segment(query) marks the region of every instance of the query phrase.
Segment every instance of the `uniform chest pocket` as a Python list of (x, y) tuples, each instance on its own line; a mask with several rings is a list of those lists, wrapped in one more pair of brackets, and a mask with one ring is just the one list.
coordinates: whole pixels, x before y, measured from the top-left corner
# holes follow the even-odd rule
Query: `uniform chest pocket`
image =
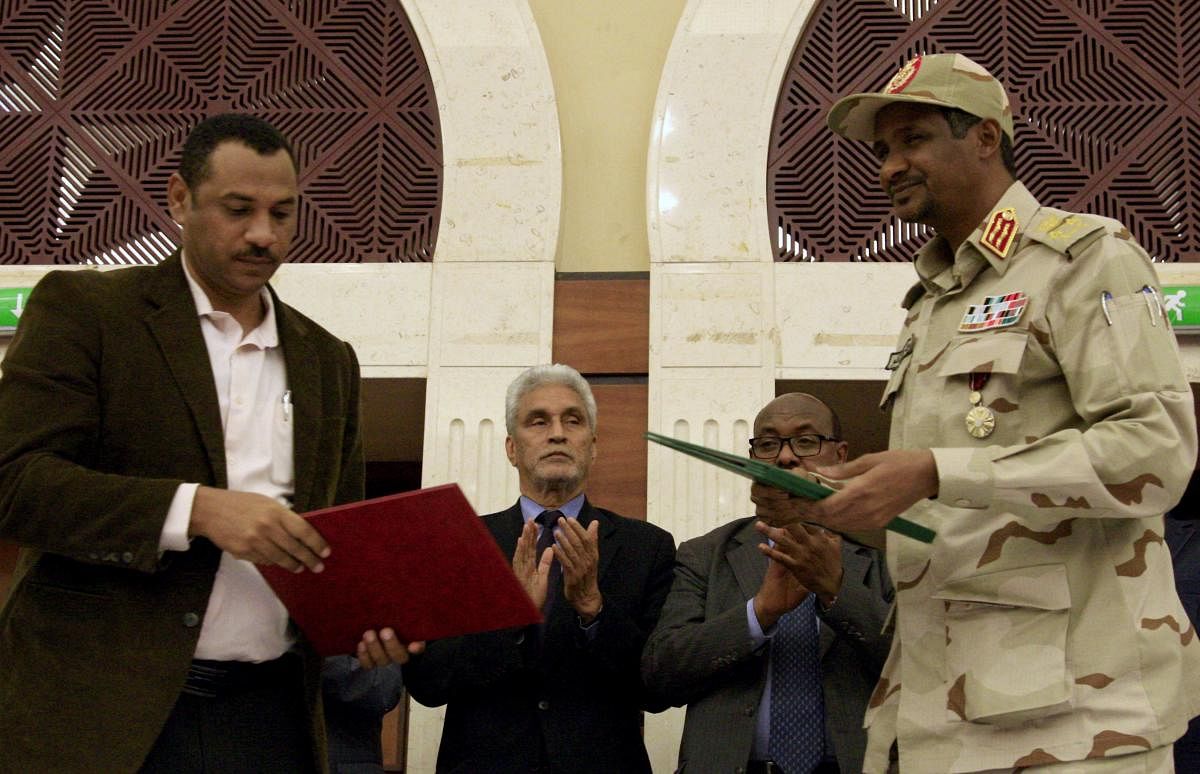
[(942, 601), (945, 606), (947, 706), (948, 719), (996, 725), (1009, 725), (1052, 715), (1069, 708), (1073, 679), (1068, 669), (1067, 652), (1070, 594), (1064, 565), (1047, 565), (1001, 571), (949, 582), (931, 596)]
[[(1021, 398), (1021, 369), (1028, 343), (1028, 334), (1022, 330), (992, 332), (951, 340), (936, 372), (944, 383), (943, 406), (953, 410), (948, 413), (959, 420), (973, 406), (972, 391), (979, 391), (979, 403), (1000, 417), (1018, 410)], [(958, 428), (946, 428), (954, 433), (946, 437), (967, 439), (966, 432)], [(998, 427), (1013, 427), (1013, 423), (997, 422)], [(994, 437), (990, 442), (998, 442)]]

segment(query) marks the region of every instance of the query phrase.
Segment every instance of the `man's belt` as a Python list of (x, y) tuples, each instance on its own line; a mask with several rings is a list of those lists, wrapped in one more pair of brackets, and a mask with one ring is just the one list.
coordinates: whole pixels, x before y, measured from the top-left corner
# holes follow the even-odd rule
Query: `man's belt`
[(195, 659), (190, 663), (182, 693), (207, 698), (214, 698), (241, 693), (258, 688), (289, 683), (298, 677), (300, 664), (298, 655), (289, 653), (274, 660), (259, 663), (238, 661), (227, 661)]

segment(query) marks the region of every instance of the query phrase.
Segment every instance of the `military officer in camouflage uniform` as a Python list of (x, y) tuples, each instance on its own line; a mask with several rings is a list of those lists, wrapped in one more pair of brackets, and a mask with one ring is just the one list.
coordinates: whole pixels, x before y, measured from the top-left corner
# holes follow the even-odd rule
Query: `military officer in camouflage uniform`
[[(937, 233), (914, 261), (919, 280), (903, 300), (907, 312), (882, 404), (893, 409), (890, 449), (821, 472), (848, 481), (842, 491), (818, 503), (792, 504), (801, 515), (840, 530), (877, 528), (900, 513), (937, 531), (931, 545), (889, 532), (886, 557), (897, 589), (893, 648), (868, 709), (867, 771), (885, 772), (895, 743), (903, 772), (1026, 771), (1171, 771), (1171, 745), (1200, 710), (1200, 646), (1174, 589), (1161, 515), (1180, 498), (1196, 460), (1196, 433), (1192, 399), (1148, 257), (1119, 223), (1042, 206), (1015, 177), (1012, 162), (1013, 117), (1003, 85), (961, 54), (920, 56), (901, 69), (882, 92), (848, 96), (832, 107), (828, 121), (835, 133), (872, 144), (882, 185), (900, 219), (931, 226)], [(753, 497), (782, 507), (780, 492), (756, 485)]]

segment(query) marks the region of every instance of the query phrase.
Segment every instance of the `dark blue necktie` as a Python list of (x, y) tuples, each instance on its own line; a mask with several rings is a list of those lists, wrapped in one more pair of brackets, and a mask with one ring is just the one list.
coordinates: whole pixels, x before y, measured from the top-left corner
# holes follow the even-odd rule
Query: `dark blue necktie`
[[(565, 515), (559, 510), (547, 510), (539, 514), (535, 519), (541, 526), (536, 548), (536, 558), (538, 562), (546, 549), (554, 545), (555, 541), (554, 529), (558, 521)], [(543, 615), (547, 614), (559, 593), (559, 587), (561, 583), (561, 566), (556, 557), (551, 564), (547, 588), (547, 595), (542, 609)]]
[(810, 593), (800, 605), (780, 618), (771, 642), (770, 661), (772, 673), (769, 751), (771, 757), (788, 774), (809, 774), (824, 756), (824, 710), (819, 658), (819, 626), (814, 607), (815, 594)]

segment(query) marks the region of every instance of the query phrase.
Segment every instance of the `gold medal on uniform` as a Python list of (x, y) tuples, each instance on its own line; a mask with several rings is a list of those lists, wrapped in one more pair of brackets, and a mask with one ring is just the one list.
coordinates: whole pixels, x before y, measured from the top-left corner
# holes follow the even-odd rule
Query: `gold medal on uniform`
[(986, 406), (982, 405), (982, 390), (991, 374), (983, 373), (972, 373), (969, 375), (970, 387), (969, 400), (972, 406), (965, 416), (965, 424), (967, 432), (974, 438), (981, 439), (989, 437), (995, 429), (996, 419), (995, 413)]

